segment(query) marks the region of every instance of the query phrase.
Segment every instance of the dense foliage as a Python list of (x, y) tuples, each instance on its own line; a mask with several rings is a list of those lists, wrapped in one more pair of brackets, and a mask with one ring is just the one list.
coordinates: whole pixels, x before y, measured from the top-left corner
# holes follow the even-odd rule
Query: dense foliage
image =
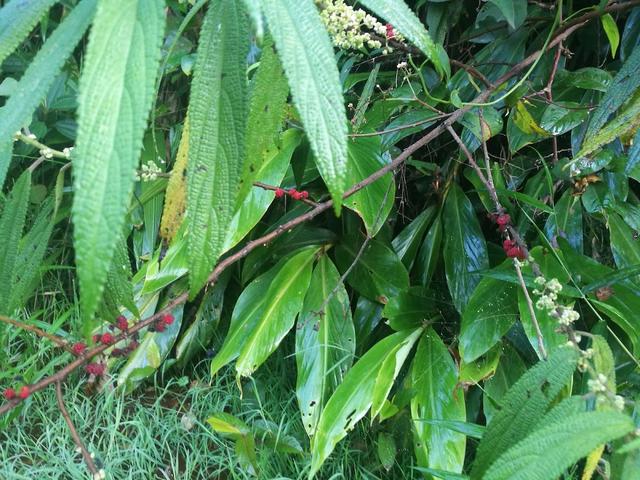
[[(405, 0), (9, 0), (0, 9), (0, 380), (4, 395), (0, 423), (4, 430), (23, 429), (32, 413), (29, 406), (53, 395), (94, 478), (109, 476), (109, 465), (95, 465), (64, 408), (62, 385), (97, 385), (100, 396), (112, 388), (135, 397), (144, 385), (190, 375), (235, 381), (237, 397), (272, 382), (297, 409), (296, 427), (287, 432), (229, 407), (196, 419), (236, 452), (220, 478), (264, 477), (260, 465), (273, 452), (298, 458), (281, 477), (332, 478), (331, 455), (347, 441), (371, 452), (364, 464), (340, 472), (345, 478), (542, 479), (567, 478), (640, 479), (640, 1)], [(188, 478), (210, 478), (204, 468)]]

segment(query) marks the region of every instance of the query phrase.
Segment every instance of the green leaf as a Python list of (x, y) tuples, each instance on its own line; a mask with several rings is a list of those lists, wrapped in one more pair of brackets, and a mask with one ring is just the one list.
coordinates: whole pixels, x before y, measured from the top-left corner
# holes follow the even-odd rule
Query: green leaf
[(293, 3), (287, 0), (259, 0), (265, 15), (288, 79), (294, 103), (299, 113), (314, 154), (315, 161), (319, 171), (331, 194), (335, 211), (339, 213), (346, 184), (347, 166), (347, 120), (338, 72), (330, 40), (312, 0), (300, 0)]
[(10, 53), (21, 43), (50, 7), (57, 0), (11, 0), (0, 9), (0, 63), (1, 65)]
[[(16, 131), (30, 123), (31, 116), (56, 78), (65, 61), (83, 36), (93, 18), (97, 0), (84, 0), (77, 5), (53, 33), (43, 46), (22, 76), (14, 92), (0, 110), (0, 142), (11, 139)], [(0, 165), (9, 164), (12, 146), (7, 149), (0, 151)], [(2, 13), (0, 14), (0, 50), (2, 46)], [(15, 1), (2, 9), (0, 13), (19, 2)], [(4, 175), (0, 170), (0, 185), (4, 184)], [(54, 2), (30, 2), (34, 4), (49, 4)], [(3, 60), (0, 53), (0, 65)]]
[(529, 480), (533, 478), (546, 479), (557, 478), (567, 468), (599, 446), (633, 431), (635, 427), (631, 418), (620, 413), (608, 412), (587, 412), (577, 414), (564, 418), (553, 424), (538, 430), (503, 454), (488, 470), (482, 478), (486, 480)]
[(591, 347), (593, 348), (593, 364), (596, 374), (603, 374), (607, 379), (606, 384), (609, 391), (615, 394), (617, 389), (616, 384), (615, 359), (613, 353), (605, 338), (599, 335), (593, 335)]
[(376, 81), (380, 68), (380, 64), (376, 64), (369, 76), (363, 88), (362, 93), (359, 99), (351, 122), (353, 126), (353, 131), (358, 131), (365, 120), (365, 114), (369, 106), (372, 94), (373, 94)]
[(466, 413), (463, 389), (458, 387), (458, 370), (446, 346), (434, 330), (430, 327), (421, 338), (412, 365), (412, 386), (417, 392), (411, 401), (411, 412), (415, 434), (415, 451), (419, 466), (445, 470), (461, 474), (464, 462), (466, 443), (466, 436), (445, 427), (429, 423), (424, 420), (457, 421), (462, 422), (466, 421)]
[(575, 102), (557, 102), (549, 105), (544, 112), (539, 126), (553, 135), (560, 135), (570, 131), (579, 125), (589, 117), (589, 109)]
[(448, 59), (444, 50), (439, 44), (434, 43), (420, 20), (407, 5), (403, 0), (360, 0), (360, 4), (388, 22), (412, 43), (421, 50), (432, 63), (441, 76), (450, 77), (450, 67)]
[(495, 414), (499, 411), (498, 406), (504, 396), (512, 385), (526, 372), (527, 368), (517, 351), (507, 343), (505, 349), (494, 375), (484, 382), (483, 407), (483, 412), (487, 422), (490, 423)]
[(318, 247), (307, 247), (282, 263), (276, 274), (265, 294), (266, 300), (257, 316), (257, 322), (252, 318), (241, 318), (237, 321), (244, 323), (255, 322), (253, 328), (245, 330), (245, 337), (239, 353), (236, 365), (236, 370), (239, 376), (249, 376), (260, 366), (277, 347), (288, 332), (293, 326), (296, 315), (301, 311), (310, 281), (312, 269), (312, 265), (318, 251)]
[(120, 313), (119, 308), (123, 306), (136, 316), (140, 316), (134, 300), (131, 265), (127, 248), (126, 239), (122, 236), (117, 243), (111, 266), (108, 273), (102, 300), (102, 306), (105, 310), (101, 314), (101, 318), (116, 318)]
[[(226, 231), (226, 239), (222, 252), (226, 252), (239, 243), (258, 223), (275, 199), (275, 194), (272, 190), (268, 190), (254, 186), (245, 198), (243, 203), (235, 213)], [(272, 156), (264, 161), (255, 175), (256, 180), (268, 185), (280, 185), (285, 175), (293, 155), (302, 140), (302, 133), (295, 129), (289, 129), (282, 134), (281, 147), (273, 152)]]
[(640, 76), (636, 74), (640, 66), (640, 43), (634, 49), (631, 55), (626, 61), (614, 78), (595, 111), (591, 113), (588, 128), (584, 138), (589, 139), (604, 126), (610, 116), (629, 100), (640, 85)]
[(475, 107), (464, 114), (462, 118), (459, 122), (471, 132), (476, 139), (486, 141), (501, 132), (503, 127), (503, 122), (501, 114), (494, 107), (482, 107), (482, 123), (480, 116), (480, 107)]
[(415, 266), (416, 276), (420, 284), (427, 286), (430, 284), (431, 279), (440, 259), (442, 238), (442, 221), (441, 216), (439, 213), (429, 230), (419, 251)]
[(161, 42), (164, 31), (164, 2), (157, 0), (110, 0), (99, 2), (91, 32), (80, 83), (78, 118), (78, 136), (73, 160), (74, 186), (73, 218), (75, 230), (75, 248), (81, 294), (82, 312), (87, 319), (92, 318), (100, 299), (117, 242), (122, 230), (133, 185), (133, 174), (139, 158), (148, 114), (151, 106), (160, 57)]
[(496, 6), (500, 11), (511, 28), (515, 30), (520, 27), (526, 18), (527, 14), (527, 0), (487, 0)]
[(263, 163), (273, 156), (275, 152), (275, 143), (282, 126), (285, 107), (289, 91), (280, 62), (277, 56), (271, 39), (267, 38), (264, 43), (257, 71), (253, 80), (247, 123), (246, 144), (246, 158), (244, 162), (240, 179), (240, 188), (237, 200), (237, 206), (241, 205), (253, 187), (253, 182), (258, 179)]
[(422, 333), (422, 328), (411, 331), (398, 332), (385, 338), (377, 343), (365, 353), (347, 373), (343, 381), (338, 387), (330, 398), (321, 414), (315, 436), (312, 441), (312, 460), (309, 478), (313, 477), (341, 439), (345, 436), (366, 413), (371, 406), (375, 390), (388, 390), (395, 379), (395, 375), (379, 378), (378, 373), (383, 364), (390, 358), (394, 358), (395, 365), (394, 374), (399, 370), (414, 344)]
[[(381, 303), (386, 303), (388, 299), (393, 297), (409, 287), (409, 277), (406, 269), (396, 254), (380, 240), (372, 239), (365, 248), (363, 253), (347, 277), (347, 281), (359, 292), (371, 300), (375, 300)], [(346, 271), (356, 258), (361, 242), (353, 237), (348, 237), (336, 247), (336, 262), (342, 271)]]
[(583, 250), (583, 234), (582, 207), (579, 197), (574, 196), (568, 189), (554, 206), (553, 214), (549, 216), (545, 225), (545, 234), (553, 246), (555, 244), (557, 237), (564, 237), (574, 249), (581, 253)]
[(12, 286), (19, 247), (19, 242), (22, 236), (31, 188), (31, 172), (28, 168), (17, 180), (4, 206), (0, 220), (0, 244), (3, 250), (0, 260), (0, 312), (10, 316), (13, 312), (7, 310), (10, 297), (12, 293)]
[(498, 343), (485, 354), (475, 360), (468, 362), (461, 358), (459, 365), (459, 383), (470, 385), (475, 385), (484, 380), (494, 375), (497, 369), (502, 353), (503, 346), (502, 343)]
[[(629, 227), (622, 217), (615, 213), (609, 213), (607, 218), (610, 235), (611, 249), (616, 265), (620, 268), (636, 266), (640, 264), (640, 241), (635, 239), (637, 232)], [(635, 279), (639, 278), (636, 275)]]
[(469, 478), (467, 475), (450, 472), (439, 469), (428, 468), (422, 467), (414, 467), (414, 469), (423, 473), (428, 474), (438, 479), (447, 480), (468, 480)]
[(296, 393), (304, 427), (310, 437), (314, 435), (319, 417), (326, 401), (337, 386), (350, 366), (355, 350), (355, 334), (347, 291), (341, 281), (340, 274), (329, 258), (325, 254), (319, 261), (313, 272), (311, 280), (298, 321), (296, 331), (296, 354), (297, 372)]
[(472, 471), (471, 479), (482, 479), (495, 460), (512, 445), (516, 445), (531, 432), (562, 389), (570, 381), (577, 364), (578, 355), (576, 351), (569, 347), (555, 349), (545, 361), (541, 361), (525, 373), (508, 392), (504, 398), (500, 410), (489, 424), (477, 451), (476, 459)]
[(444, 228), (444, 246), (443, 250), (447, 282), (455, 307), (459, 312), (463, 312), (480, 280), (480, 276), (475, 271), (488, 268), (488, 258), (486, 242), (472, 205), (460, 187), (454, 183), (451, 187), (445, 201), (443, 215), (446, 220), (443, 224)]
[(401, 292), (396, 296), (390, 298), (383, 310), (383, 317), (389, 319), (388, 323), (396, 331), (419, 327), (427, 322), (432, 322), (440, 316), (436, 308), (436, 300), (432, 292), (424, 287), (410, 287), (407, 291)]
[(468, 437), (479, 439), (481, 439), (487, 427), (463, 421), (443, 420), (432, 420), (418, 419), (414, 421), (424, 422), (428, 424), (448, 429), (462, 434)]
[(219, 412), (207, 418), (207, 421), (214, 431), (226, 437), (237, 439), (251, 434), (251, 430), (247, 424), (233, 415), (223, 412)]
[(608, 38), (611, 49), (611, 57), (614, 59), (620, 42), (620, 34), (616, 22), (612, 16), (608, 12), (600, 17), (603, 28)]
[(430, 206), (423, 211), (413, 220), (393, 239), (392, 244), (393, 249), (398, 255), (407, 269), (410, 270), (414, 262), (414, 260), (422, 242), (424, 234), (436, 215), (437, 211), (435, 206)]
[[(384, 224), (393, 206), (395, 199), (395, 184), (392, 173), (387, 173), (382, 177), (345, 200), (344, 205), (359, 214), (364, 222), (368, 233), (371, 237), (375, 236)], [(347, 184), (354, 185), (363, 180), (381, 168), (387, 163), (381, 153), (380, 137), (365, 137), (350, 140), (348, 145)]]
[(203, 287), (221, 252), (236, 203), (242, 163), (245, 151), (246, 111), (246, 58), (249, 48), (248, 20), (241, 3), (234, 0), (223, 0), (210, 3), (201, 31), (188, 113), (190, 125), (187, 202), (187, 218), (189, 223), (188, 248), (190, 279), (190, 293), (192, 297)]
[[(474, 360), (491, 349), (502, 337), (516, 320), (518, 315), (518, 308), (516, 303), (518, 286), (513, 284), (494, 279), (490, 277), (484, 277), (476, 288), (463, 313), (460, 329), (459, 346), (461, 356), (466, 363)], [(512, 260), (506, 260), (498, 269), (507, 270), (513, 268)]]
[(395, 440), (393, 436), (385, 432), (380, 432), (377, 438), (377, 451), (378, 457), (383, 467), (388, 471), (393, 467), (397, 453), (397, 449)]

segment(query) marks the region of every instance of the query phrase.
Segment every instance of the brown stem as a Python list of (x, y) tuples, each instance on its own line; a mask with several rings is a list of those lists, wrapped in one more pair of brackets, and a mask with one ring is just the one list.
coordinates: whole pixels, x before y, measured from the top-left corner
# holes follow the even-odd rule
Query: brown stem
[(59, 336), (54, 334), (51, 334), (35, 326), (27, 324), (3, 315), (0, 315), (0, 322), (12, 325), (23, 330), (31, 332), (42, 338), (45, 338), (56, 344), (57, 346), (66, 350), (72, 353), (72, 348), (66, 340)]
[(95, 479), (98, 476), (99, 472), (89, 452), (80, 437), (76, 429), (64, 404), (64, 400), (60, 380), (56, 384), (56, 396), (59, 409), (68, 427), (75, 444), (80, 450), (84, 460), (89, 470)]

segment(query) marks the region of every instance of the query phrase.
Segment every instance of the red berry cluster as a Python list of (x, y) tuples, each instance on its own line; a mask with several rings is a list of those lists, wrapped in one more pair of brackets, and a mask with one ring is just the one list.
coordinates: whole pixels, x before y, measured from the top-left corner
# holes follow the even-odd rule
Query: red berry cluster
[(395, 34), (393, 26), (391, 24), (387, 24), (386, 27), (386, 35), (387, 39), (393, 39), (395, 36)]
[(153, 331), (160, 332), (164, 332), (167, 327), (174, 323), (175, 317), (171, 314), (164, 314), (160, 319), (159, 318), (151, 329)]
[(25, 385), (20, 388), (17, 393), (12, 387), (7, 388), (3, 393), (4, 398), (9, 401), (14, 399), (19, 398), (23, 400), (27, 399), (30, 395), (30, 391), (29, 387)]
[(524, 260), (527, 258), (524, 249), (520, 246), (514, 240), (508, 239), (503, 240), (503, 248), (508, 258), (517, 258), (520, 260)]
[(295, 200), (299, 200), (306, 199), (310, 196), (307, 191), (298, 191), (294, 188), (287, 190), (280, 188), (276, 188), (274, 192), (277, 198), (281, 198), (287, 195)]
[(511, 224), (511, 219), (509, 214), (501, 213), (498, 214), (494, 213), (490, 215), (491, 220), (498, 225), (499, 232), (505, 232)]

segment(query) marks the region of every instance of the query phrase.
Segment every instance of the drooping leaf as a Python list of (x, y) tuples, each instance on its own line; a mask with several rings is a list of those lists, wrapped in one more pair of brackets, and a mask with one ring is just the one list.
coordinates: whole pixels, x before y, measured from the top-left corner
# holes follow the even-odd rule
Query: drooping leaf
[(7, 57), (24, 39), (38, 22), (44, 14), (57, 0), (11, 0), (0, 9), (0, 64), (2, 64)]
[(398, 255), (407, 269), (410, 271), (418, 250), (423, 242), (423, 237), (425, 232), (434, 219), (437, 212), (435, 206), (430, 206), (422, 212), (413, 220), (393, 239), (392, 244), (393, 249)]
[[(630, 228), (617, 213), (610, 213), (607, 218), (609, 227), (611, 247), (612, 252), (617, 268), (632, 267), (640, 264), (640, 241), (636, 239), (637, 232)], [(636, 275), (635, 279), (639, 278)]]
[(210, 4), (201, 30), (188, 114), (190, 123), (188, 172), (187, 177), (187, 218), (189, 223), (188, 248), (190, 279), (190, 293), (192, 297), (201, 289), (219, 257), (225, 240), (226, 232), (236, 204), (240, 175), (245, 152), (246, 114), (246, 97), (247, 85), (245, 60), (249, 49), (248, 19), (242, 3), (234, 0), (223, 0)]
[(471, 203), (462, 190), (457, 184), (453, 184), (450, 189), (444, 206), (443, 217), (447, 221), (443, 222), (444, 232), (444, 246), (443, 250), (447, 282), (455, 307), (459, 312), (463, 312), (480, 280), (480, 276), (473, 272), (488, 268), (488, 258), (486, 242)]
[(502, 455), (487, 471), (483, 479), (490, 480), (522, 480), (556, 478), (567, 468), (602, 444), (620, 437), (634, 430), (635, 426), (630, 417), (616, 412), (587, 412), (577, 414), (561, 419), (556, 423), (536, 431)]
[(498, 458), (502, 453), (528, 436), (561, 390), (571, 378), (577, 364), (578, 353), (570, 347), (559, 348), (551, 353), (546, 361), (542, 361), (525, 373), (506, 394), (501, 405), (501, 409), (489, 424), (478, 449), (471, 475), (472, 479), (480, 479), (484, 477), (488, 469)]
[(553, 214), (549, 216), (545, 225), (545, 234), (553, 246), (558, 236), (565, 238), (577, 252), (583, 252), (583, 242), (582, 207), (578, 197), (572, 196), (570, 191), (566, 191), (555, 205), (553, 210)]
[(378, 16), (384, 19), (402, 34), (425, 54), (428, 59), (432, 62), (441, 76), (450, 77), (450, 67), (448, 58), (441, 45), (434, 43), (420, 20), (406, 4), (403, 0), (361, 0), (360, 4), (369, 9)]
[(26, 170), (18, 179), (12, 189), (10, 196), (6, 201), (0, 219), (0, 244), (3, 250), (0, 260), (0, 312), (11, 316), (12, 312), (6, 310), (9, 305), (9, 301), (12, 291), (12, 286), (19, 247), (19, 242), (22, 236), (31, 186), (31, 170)]
[[(32, 114), (47, 92), (67, 58), (71, 54), (90, 24), (97, 4), (97, 0), (84, 0), (77, 5), (47, 40), (18, 82), (15, 91), (0, 110), (0, 143), (10, 141), (15, 132), (30, 122)], [(34, 22), (37, 18), (37, 13), (34, 9), (46, 9), (53, 1), (37, 1), (27, 2), (13, 1), (0, 11), (0, 65), (3, 60), (3, 46), (9, 46), (8, 39), (4, 35), (13, 35), (11, 31), (21, 23), (23, 12), (3, 29), (3, 14), (6, 9), (8, 14), (12, 8), (23, 9), (31, 9), (30, 15), (36, 15), (29, 20)], [(5, 150), (0, 148), (0, 187), (4, 182), (4, 170), (1, 166), (9, 164), (12, 146)], [(28, 2), (32, 5), (23, 5)]]
[(496, 6), (502, 14), (509, 25), (514, 30), (520, 27), (526, 18), (527, 14), (527, 4), (526, 0), (489, 0), (489, 2)]
[[(370, 236), (375, 236), (384, 224), (393, 206), (395, 198), (395, 184), (391, 173), (387, 173), (382, 177), (345, 200), (344, 205), (357, 213), (363, 220)], [(354, 185), (363, 180), (381, 168), (387, 163), (381, 153), (380, 137), (365, 137), (350, 140), (348, 144), (347, 185)]]
[[(245, 337), (240, 348), (236, 365), (236, 370), (239, 376), (249, 376), (260, 366), (277, 347), (294, 324), (295, 318), (302, 309), (303, 303), (310, 281), (313, 262), (318, 251), (318, 247), (307, 247), (282, 263), (265, 294), (267, 300), (257, 314), (257, 320), (250, 330), (245, 330)], [(245, 323), (254, 322), (253, 318), (239, 318), (238, 322)]]
[(419, 251), (415, 266), (416, 276), (420, 284), (424, 286), (428, 286), (439, 261), (441, 252), (442, 236), (442, 221), (440, 213), (435, 219), (428, 231), (422, 244)]
[(88, 45), (80, 87), (78, 115), (78, 134), (75, 153), (73, 157), (74, 189), (73, 218), (74, 224), (76, 260), (80, 285), (82, 310), (85, 317), (91, 319), (98, 304), (118, 238), (122, 230), (134, 179), (133, 175), (141, 151), (143, 134), (153, 95), (160, 57), (161, 42), (164, 31), (164, 3), (158, 0), (138, 0), (134, 2), (122, 0), (99, 1)]
[(614, 59), (620, 42), (620, 34), (616, 22), (612, 16), (608, 12), (600, 17), (601, 23), (609, 41), (610, 46), (611, 50), (611, 57)]
[(347, 121), (338, 72), (330, 40), (312, 0), (300, 0), (293, 3), (286, 0), (259, 0), (289, 82), (294, 103), (299, 113), (314, 154), (314, 159), (319, 171), (331, 194), (335, 211), (339, 214), (346, 183), (347, 161)]
[(185, 120), (175, 162), (171, 171), (166, 191), (163, 211), (160, 228), (160, 235), (167, 246), (174, 239), (182, 223), (186, 206), (186, 193), (187, 189), (186, 178), (186, 172), (188, 160), (189, 136), (189, 123), (188, 116)]
[(570, 131), (579, 125), (588, 118), (589, 110), (583, 107), (579, 103), (573, 102), (557, 102), (549, 105), (545, 110), (540, 123), (540, 127), (545, 130), (554, 135), (560, 135)]
[(240, 179), (240, 188), (237, 200), (237, 206), (239, 207), (253, 187), (253, 182), (258, 179), (258, 173), (265, 162), (275, 154), (275, 143), (282, 126), (285, 107), (289, 91), (280, 62), (277, 56), (271, 39), (267, 38), (263, 44), (260, 64), (253, 80), (247, 124), (246, 143), (246, 158), (244, 162)]
[(411, 331), (398, 332), (380, 341), (365, 353), (347, 373), (343, 381), (338, 387), (330, 398), (321, 414), (315, 436), (312, 441), (312, 461), (309, 477), (311, 479), (331, 453), (339, 441), (346, 436), (348, 431), (366, 414), (372, 403), (374, 390), (389, 386), (393, 383), (396, 375), (378, 378), (378, 372), (380, 368), (388, 358), (393, 357), (397, 368), (392, 371), (395, 375), (402, 364), (422, 332), (422, 328)]
[(466, 439), (464, 435), (442, 426), (428, 423), (424, 420), (454, 421), (465, 422), (466, 416), (463, 388), (458, 388), (458, 374), (456, 366), (446, 346), (434, 330), (430, 327), (421, 338), (412, 365), (412, 386), (417, 391), (411, 402), (411, 412), (415, 434), (415, 451), (419, 466), (444, 470), (456, 473), (462, 473), (465, 454)]
[(314, 435), (319, 417), (326, 401), (342, 380), (343, 376), (350, 366), (355, 349), (355, 334), (347, 292), (341, 282), (339, 273), (329, 258), (325, 255), (319, 261), (313, 273), (311, 280), (298, 321), (296, 332), (296, 354), (297, 372), (296, 393), (304, 427), (310, 437)]

